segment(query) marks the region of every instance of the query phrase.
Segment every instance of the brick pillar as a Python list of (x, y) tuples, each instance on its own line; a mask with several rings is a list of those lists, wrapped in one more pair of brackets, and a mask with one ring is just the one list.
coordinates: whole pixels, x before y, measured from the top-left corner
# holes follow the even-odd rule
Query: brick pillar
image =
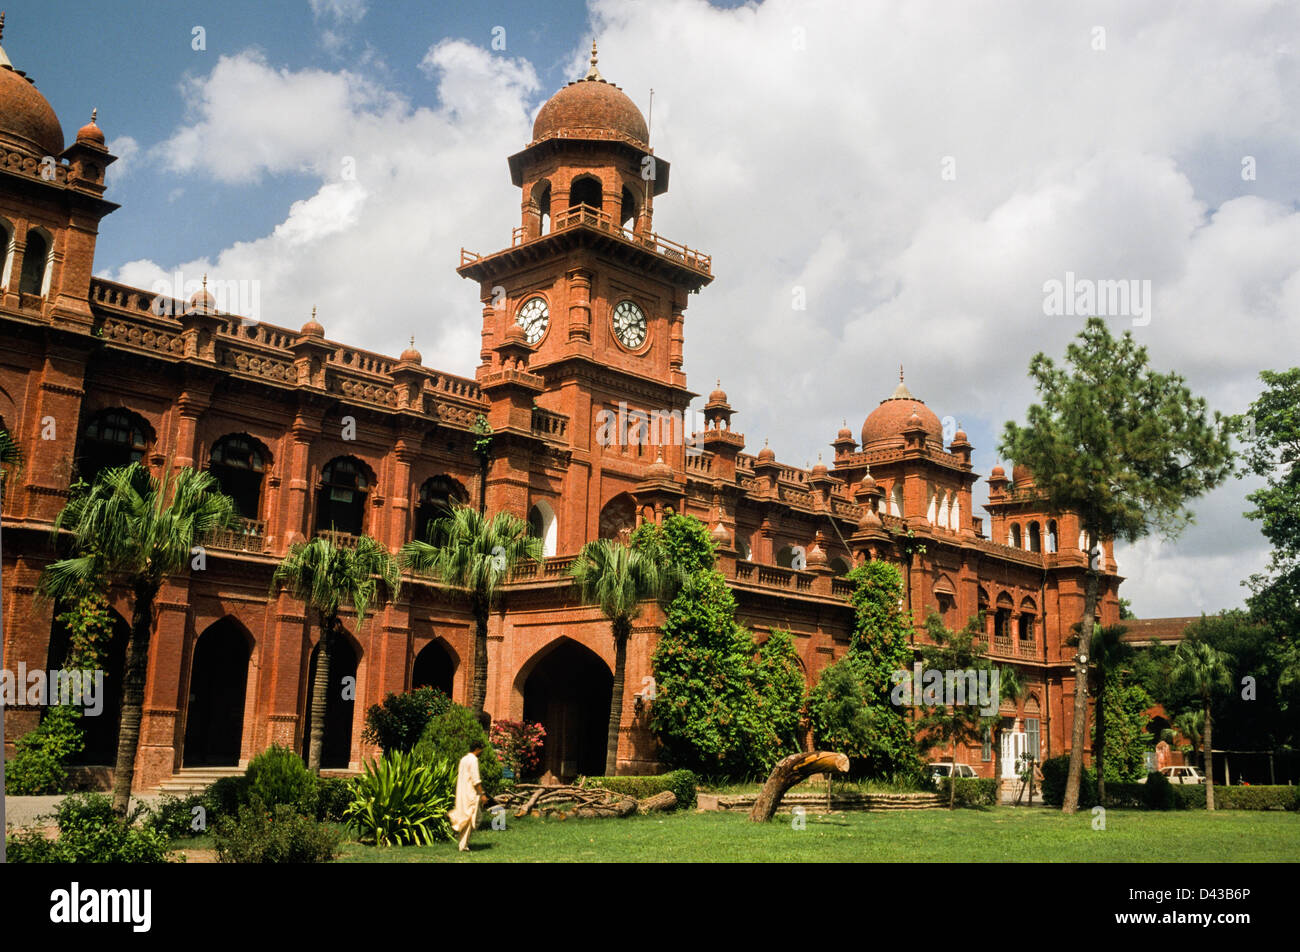
[(592, 275), (590, 271), (581, 268), (568, 271), (567, 276), (569, 284), (569, 305), (568, 340), (573, 341), (591, 343), (591, 307), (590, 300)]
[(178, 425), (174, 454), (174, 468), (179, 470), (188, 467), (194, 467), (198, 453), (197, 442), (197, 422), (210, 404), (210, 398), (206, 395), (187, 390), (181, 393), (177, 401)]
[(164, 585), (154, 602), (155, 623), (151, 640), (140, 739), (136, 757), (133, 790), (152, 787), (172, 776), (179, 764), (184, 728), (184, 715), (188, 705), (189, 670), (194, 634), (189, 602), (189, 580), (183, 577)]
[(34, 399), (30, 404), (32, 411), (25, 419), (19, 438), (27, 450), (24, 476), (27, 499), (14, 499), (14, 505), (26, 518), (52, 522), (67, 502), (84, 391), (85, 354), (75, 350), (50, 347), (46, 353)]
[(300, 413), (296, 418), (291, 429), (293, 439), (288, 464), (288, 503), (285, 507), (285, 520), (281, 533), (286, 548), (292, 542), (311, 537), (312, 529), (309, 523), (312, 503), (312, 487), (310, 481), (310, 445), (313, 439), (320, 435), (320, 428), (308, 423)]
[(415, 457), (415, 451), (418, 445), (402, 437), (397, 442), (394, 453), (393, 480), (391, 487), (393, 494), (389, 499), (391, 512), (389, 522), (387, 543), (393, 548), (398, 548), (414, 536), (415, 529), (411, 515), (414, 504), (413, 496), (414, 488), (411, 483), (411, 465)]

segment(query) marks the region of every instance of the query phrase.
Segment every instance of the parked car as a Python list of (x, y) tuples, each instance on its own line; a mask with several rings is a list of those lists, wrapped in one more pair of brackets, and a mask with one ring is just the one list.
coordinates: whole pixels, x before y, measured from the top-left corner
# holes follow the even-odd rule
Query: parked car
[[(1199, 769), (1193, 766), (1166, 766), (1158, 771), (1163, 775), (1173, 784), (1203, 784), (1205, 780)], [(1144, 777), (1138, 783), (1145, 783), (1148, 778)]]
[(928, 765), (928, 770), (931, 777), (937, 779), (954, 775), (961, 778), (973, 778), (978, 776), (971, 766), (966, 764), (955, 764), (944, 762), (932, 763)]

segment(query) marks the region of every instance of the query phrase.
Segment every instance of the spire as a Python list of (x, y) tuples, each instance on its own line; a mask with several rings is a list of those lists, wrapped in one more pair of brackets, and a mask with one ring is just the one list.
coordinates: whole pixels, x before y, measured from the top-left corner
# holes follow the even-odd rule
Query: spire
[(93, 107), (92, 109), (91, 124), (96, 123), (97, 119), (97, 107)]
[(410, 345), (413, 349), (414, 347), (415, 339), (413, 334), (412, 336), (411, 334), (410, 341)]
[[(12, 67), (11, 61), (5, 53), (2, 47), (0, 47), (0, 67)], [(3, 33), (5, 13), (0, 10), (0, 39), (3, 39)]]
[(596, 41), (593, 39), (589, 70), (587, 74), (584, 78), (587, 81), (593, 81), (604, 82), (603, 78), (597, 68), (597, 48)]
[(899, 384), (889, 399), (915, 399), (906, 386), (904, 382), (904, 373), (903, 366), (900, 362), (899, 373)]
[(3, 34), (5, 15), (4, 11), (0, 11), (0, 41), (3, 37)]

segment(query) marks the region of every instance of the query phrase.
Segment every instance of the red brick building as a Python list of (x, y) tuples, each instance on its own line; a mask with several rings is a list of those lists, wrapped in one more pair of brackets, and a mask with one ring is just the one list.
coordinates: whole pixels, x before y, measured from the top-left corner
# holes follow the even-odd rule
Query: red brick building
[[(1029, 693), (1003, 711), (1011, 741), (1053, 756), (1068, 749), (1074, 684), (1065, 633), (1082, 612), (1085, 565), (1076, 518), (1043, 512), (993, 469), (987, 525), (973, 511), (971, 445), (959, 429), (946, 444), (939, 416), (901, 382), (868, 414), (859, 434), (843, 428), (830, 442), (833, 462), (806, 470), (779, 462), (770, 447), (751, 455), (723, 390), (708, 394), (704, 429), (689, 447), (684, 414), (693, 398), (682, 362), (687, 305), (714, 277), (709, 256), (653, 232), (653, 203), (668, 191), (670, 164), (649, 147), (646, 121), (630, 99), (593, 69), (542, 106), (530, 142), (507, 162), (522, 199), (518, 225), (501, 251), (462, 254), (458, 273), (476, 282), (482, 306), (481, 362), (473, 380), (427, 368), (414, 347), (393, 358), (330, 340), (314, 314), (297, 330), (219, 313), (207, 290), (183, 301), (92, 277), (98, 223), (118, 207), (104, 198), (111, 156), (93, 118), (66, 148), (60, 122), (36, 88), (0, 54), (0, 223), (5, 251), (0, 299), (0, 417), (25, 451), (26, 467), (4, 498), (4, 656), (6, 666), (57, 667), (64, 647), (51, 604), (35, 596), (39, 574), (54, 556), (50, 530), (75, 478), (136, 459), (152, 467), (210, 467), (241, 507), (244, 529), (207, 540), (206, 568), (173, 578), (160, 595), (135, 783), (151, 787), (185, 766), (242, 763), (273, 742), (303, 748), (315, 630), (294, 598), (268, 596), (270, 573), (291, 542), (334, 527), (342, 544), (364, 531), (394, 550), (421, 531), (436, 502), (450, 498), (526, 516), (544, 541), (547, 559), (517, 571), (490, 629), (488, 710), (498, 717), (539, 719), (548, 727), (546, 765), (559, 775), (601, 771), (614, 654), (608, 626), (595, 610), (574, 602), (565, 572), (583, 543), (683, 510), (709, 525), (745, 622), (761, 637), (778, 626), (793, 631), (808, 679), (846, 651), (851, 617), (842, 574), (857, 560), (883, 557), (904, 568), (916, 631), (931, 608), (953, 628), (983, 610), (994, 657), (1019, 665)], [(331, 698), (324, 763), (353, 768), (371, 752), (360, 741), (363, 710), (389, 692), (436, 683), (464, 702), (469, 695), (473, 624), (460, 600), (413, 578), (396, 602), (369, 616), (334, 662), (339, 678), (355, 677), (355, 702)], [(633, 773), (657, 768), (646, 705), (637, 695), (648, 680), (658, 617), (648, 606), (630, 643), (619, 769)], [(93, 729), (87, 759), (110, 764), (116, 727), (112, 708)], [(1119, 577), (1107, 543), (1101, 620), (1117, 621)], [(470, 430), (481, 413), (493, 426), (490, 459), (481, 471)], [(39, 709), (6, 711), (6, 746), (39, 721)], [(998, 752), (976, 746), (964, 755), (985, 776), (998, 771)], [(120, 592), (114, 609), (129, 618), (129, 599)], [(109, 666), (120, 666), (122, 631)], [(1017, 469), (1016, 488), (1033, 482)]]

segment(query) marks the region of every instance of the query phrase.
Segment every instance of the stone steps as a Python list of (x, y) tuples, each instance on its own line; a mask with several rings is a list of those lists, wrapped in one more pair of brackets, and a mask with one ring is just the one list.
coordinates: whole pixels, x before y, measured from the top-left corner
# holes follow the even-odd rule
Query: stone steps
[(152, 792), (182, 797), (200, 793), (213, 783), (222, 778), (243, 775), (246, 767), (203, 767), (201, 768), (183, 768), (167, 780), (159, 784)]
[[(834, 811), (884, 811), (934, 809), (944, 808), (948, 804), (936, 793), (864, 794), (863, 793), (833, 793), (829, 807)], [(742, 794), (726, 795), (699, 793), (698, 798), (698, 810), (749, 811), (757, 799), (757, 794)], [(787, 792), (777, 809), (788, 814), (794, 807), (801, 807), (810, 812), (825, 811), (828, 799), (824, 793)]]

